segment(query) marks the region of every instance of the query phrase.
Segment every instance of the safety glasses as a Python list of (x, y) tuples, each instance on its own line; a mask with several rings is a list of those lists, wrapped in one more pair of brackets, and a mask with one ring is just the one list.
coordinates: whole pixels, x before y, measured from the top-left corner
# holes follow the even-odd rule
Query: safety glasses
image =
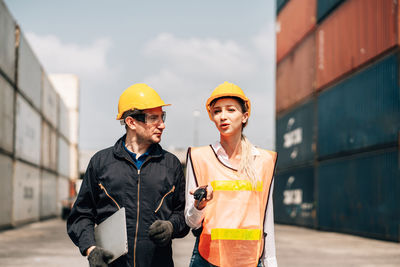
[(131, 115), (131, 117), (137, 120), (147, 124), (160, 124), (162, 121), (164, 124), (166, 117), (166, 112), (164, 111), (160, 114), (151, 114), (143, 113)]

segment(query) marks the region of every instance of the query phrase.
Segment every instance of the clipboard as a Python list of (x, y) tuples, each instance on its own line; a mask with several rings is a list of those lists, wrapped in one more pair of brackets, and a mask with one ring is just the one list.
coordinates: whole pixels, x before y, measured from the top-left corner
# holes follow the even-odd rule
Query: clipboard
[(123, 207), (116, 212), (101, 223), (95, 227), (94, 232), (95, 235), (96, 245), (105, 249), (113, 253), (114, 257), (108, 262), (110, 263), (121, 256), (126, 254), (128, 251), (127, 232), (126, 225), (126, 221), (125, 208)]

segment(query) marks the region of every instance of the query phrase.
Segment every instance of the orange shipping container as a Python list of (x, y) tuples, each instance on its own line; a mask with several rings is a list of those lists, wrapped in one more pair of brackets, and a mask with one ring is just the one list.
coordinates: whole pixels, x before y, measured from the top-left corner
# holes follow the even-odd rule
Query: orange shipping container
[(337, 10), (324, 20), (322, 24), (317, 28), (316, 45), (317, 52), (316, 57), (317, 70), (316, 77), (316, 85), (317, 89), (321, 89), (345, 74), (359, 67), (375, 57), (396, 45), (398, 42), (398, 0), (349, 0), (341, 5)]
[(297, 44), (315, 27), (316, 23), (316, 4), (317, 0), (292, 0), (287, 3), (278, 15), (276, 24), (277, 32), (276, 39), (277, 37), (277, 62), (283, 59), (294, 47)]
[(315, 33), (313, 33), (305, 38), (303, 42), (294, 50), (277, 65), (276, 78), (276, 111), (279, 112), (285, 110), (313, 93), (314, 89), (315, 75)]

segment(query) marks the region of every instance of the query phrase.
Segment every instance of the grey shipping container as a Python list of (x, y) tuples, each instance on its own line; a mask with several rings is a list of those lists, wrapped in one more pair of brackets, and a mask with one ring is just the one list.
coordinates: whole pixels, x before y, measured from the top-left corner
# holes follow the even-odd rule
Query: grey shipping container
[(277, 118), (276, 127), (276, 148), (278, 155), (277, 169), (281, 169), (314, 161), (315, 147), (314, 139), (315, 111), (315, 100), (311, 99), (308, 99), (299, 106), (285, 114)]
[(314, 195), (314, 186), (315, 182), (314, 175), (314, 166), (307, 166), (278, 172), (275, 176), (274, 187), (274, 214), (276, 222), (311, 227), (315, 227), (316, 211), (316, 201)]
[(343, 2), (345, 1), (343, 0), (318, 0), (317, 5), (317, 21), (319, 22), (325, 18), (331, 12)]
[(11, 153), (13, 152), (13, 144), (14, 116), (14, 90), (6, 80), (0, 75), (0, 148)]
[(0, 153), (0, 165), (1, 175), (0, 198), (0, 228), (6, 227), (11, 225), (12, 208), (13, 176), (13, 164), (11, 158)]
[(280, 11), (289, 0), (276, 0), (276, 10), (277, 12), (276, 11), (277, 15)]
[(13, 82), (15, 82), (15, 30), (16, 26), (14, 21), (12, 17), (7, 8), (2, 0), (0, 0), (0, 38), (1, 42), (0, 49), (0, 70)]
[(320, 229), (331, 230), (360, 235), (388, 240), (400, 241), (400, 178), (399, 151), (396, 149), (364, 153), (342, 158), (338, 158), (321, 162), (317, 169), (319, 199), (318, 200), (318, 221)]
[(52, 216), (57, 215), (57, 177), (56, 175), (46, 171), (42, 170), (41, 174), (40, 207), (40, 218), (44, 218)]
[(399, 66), (398, 53), (389, 56), (369, 67), (321, 93), (318, 98), (318, 153), (320, 158), (329, 155), (343, 153), (353, 153), (350, 151), (355, 151), (374, 147), (396, 145), (399, 137), (400, 123), (400, 101), (399, 78)]

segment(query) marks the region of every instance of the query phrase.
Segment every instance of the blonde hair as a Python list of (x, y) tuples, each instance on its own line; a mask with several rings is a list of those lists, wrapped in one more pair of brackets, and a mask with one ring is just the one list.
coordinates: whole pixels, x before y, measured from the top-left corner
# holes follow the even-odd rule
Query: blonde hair
[(256, 176), (256, 173), (254, 163), (253, 146), (246, 136), (242, 134), (241, 139), (241, 158), (238, 169), (239, 173), (242, 173), (251, 184), (253, 188), (257, 188), (258, 183), (260, 182), (260, 178)]

